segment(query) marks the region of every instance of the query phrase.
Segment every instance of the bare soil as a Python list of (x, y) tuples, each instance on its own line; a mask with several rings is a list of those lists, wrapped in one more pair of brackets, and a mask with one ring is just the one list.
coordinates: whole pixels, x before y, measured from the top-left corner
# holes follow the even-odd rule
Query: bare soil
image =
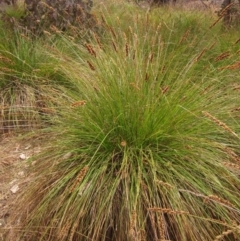
[(4, 237), (4, 232), (5, 233), (13, 228), (8, 222), (9, 217), (14, 216), (14, 203), (17, 199), (19, 195), (24, 189), (24, 184), (30, 181), (30, 177), (28, 177), (27, 173), (27, 169), (30, 164), (31, 166), (31, 157), (40, 151), (40, 144), (33, 140), (22, 140), (21, 136), (13, 136), (10, 134), (5, 135), (1, 135), (0, 138), (0, 241), (7, 241)]

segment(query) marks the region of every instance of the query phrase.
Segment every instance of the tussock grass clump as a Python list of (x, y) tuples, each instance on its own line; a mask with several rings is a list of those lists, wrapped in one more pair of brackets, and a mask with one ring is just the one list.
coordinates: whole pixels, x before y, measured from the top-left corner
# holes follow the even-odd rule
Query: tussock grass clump
[[(160, 25), (149, 22), (149, 18), (143, 18), (127, 31), (109, 27), (103, 39), (93, 34), (93, 40), (83, 46), (66, 39), (65, 41), (74, 51), (62, 55), (60, 48), (52, 53), (57, 59), (61, 56), (63, 72), (75, 86), (75, 91), (66, 90), (73, 101), (67, 105), (59, 103), (58, 115), (53, 126), (44, 132), (49, 139), (49, 146), (37, 157), (32, 170), (33, 181), (27, 184), (26, 191), (18, 201), (19, 218), (20, 226), (11, 230), (19, 240), (100, 241), (142, 240), (147, 241), (167, 240), (178, 241), (207, 241), (224, 239), (234, 241), (239, 234), (240, 211), (239, 148), (239, 92), (233, 87), (239, 80), (234, 69), (226, 66), (236, 66), (235, 57), (222, 59), (221, 69), (213, 58), (212, 45), (207, 46), (203, 50), (195, 41), (185, 42), (181, 33), (177, 38), (177, 28), (167, 33)], [(142, 30), (148, 25), (148, 33)]]
[(64, 77), (60, 73), (58, 67), (58, 61), (46, 53), (50, 47), (44, 44), (45, 39), (41, 39), (34, 41), (27, 35), (22, 34), (21, 32), (1, 29), (0, 44), (0, 128), (0, 133), (19, 130), (19, 131), (28, 130), (41, 127), (44, 125), (44, 120), (48, 119), (48, 114), (53, 114), (54, 112), (53, 106), (58, 102), (57, 99), (65, 94), (60, 91), (61, 86), (66, 84)]

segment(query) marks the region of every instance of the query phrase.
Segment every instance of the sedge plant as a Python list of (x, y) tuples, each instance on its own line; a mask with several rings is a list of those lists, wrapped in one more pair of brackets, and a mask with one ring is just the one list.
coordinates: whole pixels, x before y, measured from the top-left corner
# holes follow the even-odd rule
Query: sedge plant
[[(0, 100), (0, 133), (18, 129), (19, 130), (41, 127), (45, 123), (41, 121), (48, 119), (48, 115), (55, 112), (53, 107), (58, 101), (55, 99), (68, 99), (61, 90), (60, 92), (61, 87), (72, 88), (64, 75), (60, 70), (58, 65), (59, 59), (53, 59), (48, 53), (53, 42), (57, 42), (57, 35), (63, 31), (66, 31), (68, 35), (74, 35), (75, 28), (74, 25), (79, 25), (78, 34), (85, 36), (86, 29), (91, 25), (82, 24), (80, 29), (80, 22), (85, 18), (84, 22), (90, 23), (85, 20), (90, 18), (91, 1), (84, 2), (80, 1), (69, 4), (66, 0), (59, 3), (59, 1), (49, 1), (48, 4), (43, 1), (36, 1), (32, 3), (19, 0), (14, 2), (10, 5), (4, 4), (0, 16)], [(68, 25), (68, 31), (65, 30)]]
[[(47, 115), (55, 113), (52, 107), (56, 104), (58, 98), (65, 95), (60, 90), (61, 86), (66, 84), (65, 78), (59, 71), (57, 59), (52, 59), (49, 54), (46, 54), (51, 46), (52, 39), (54, 36), (38, 38), (38, 40), (34, 40), (27, 34), (17, 29), (5, 28), (5, 24), (1, 22), (0, 51), (0, 109), (1, 113), (0, 118), (0, 133), (19, 130), (19, 131), (26, 130), (33, 128), (38, 128), (44, 125), (44, 120), (48, 119)], [(48, 46), (45, 45), (48, 41)]]
[[(17, 201), (18, 226), (10, 233), (21, 240), (31, 241), (35, 240), (42, 241), (52, 240), (65, 241), (123, 241), (154, 241), (160, 240), (183, 241), (214, 241), (222, 240), (235, 241), (239, 235), (240, 210), (239, 147), (239, 78), (237, 74), (239, 64), (234, 57), (215, 59), (211, 57), (222, 54), (214, 51), (212, 45), (207, 46), (207, 50), (201, 49), (195, 41), (183, 40), (175, 44), (170, 39), (176, 39), (177, 29), (166, 34), (166, 29), (153, 23), (146, 18), (140, 20), (126, 32), (118, 28), (109, 28), (102, 38), (93, 34), (92, 41), (82, 45), (77, 44), (69, 39), (65, 39), (68, 46), (72, 46), (73, 52), (61, 54), (60, 48), (53, 52), (51, 56), (57, 58), (61, 55), (62, 70), (75, 87), (74, 91), (66, 90), (72, 101), (67, 105), (59, 103), (58, 115), (55, 119), (54, 125), (44, 131), (43, 135), (48, 138), (48, 145), (35, 159), (34, 163), (30, 169), (32, 178)], [(148, 21), (149, 34), (144, 34), (143, 28), (146, 23), (142, 21)], [(182, 40), (182, 33), (177, 37)], [(217, 64), (221, 60), (221, 67)]]

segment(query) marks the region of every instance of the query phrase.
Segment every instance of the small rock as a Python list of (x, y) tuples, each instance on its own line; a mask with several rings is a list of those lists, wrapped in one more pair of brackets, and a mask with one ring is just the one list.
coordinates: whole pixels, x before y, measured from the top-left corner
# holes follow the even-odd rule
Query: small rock
[(25, 175), (24, 171), (20, 171), (19, 173), (18, 171), (18, 176), (24, 177), (23, 176)]
[(19, 156), (21, 160), (25, 160), (26, 159), (26, 155), (22, 153), (23, 154), (19, 154), (21, 155)]
[(17, 183), (16, 185), (12, 186), (13, 187), (9, 190), (14, 194), (19, 190), (19, 187)]

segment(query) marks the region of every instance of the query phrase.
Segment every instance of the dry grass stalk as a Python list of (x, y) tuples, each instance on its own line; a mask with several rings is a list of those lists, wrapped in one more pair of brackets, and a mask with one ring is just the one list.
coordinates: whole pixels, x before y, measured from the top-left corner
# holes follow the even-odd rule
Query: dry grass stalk
[(238, 163), (240, 163), (240, 156), (233, 151), (229, 148), (225, 148), (226, 153), (227, 153), (232, 160)]
[(209, 87), (212, 87), (212, 85), (208, 85), (210, 86), (205, 87), (202, 92), (203, 95), (207, 93), (209, 92), (207, 91), (211, 88)]
[(137, 237), (136, 224), (137, 214), (135, 210), (133, 210), (131, 215), (130, 222), (129, 234), (132, 240), (138, 240)]
[(129, 55), (129, 46), (127, 42), (125, 45), (126, 57), (130, 56)]
[(141, 229), (140, 232), (140, 241), (146, 241), (147, 240), (146, 233), (145, 229)]
[(207, 49), (210, 50), (216, 45), (216, 42), (215, 42)]
[(45, 30), (44, 29), (43, 33), (48, 36), (51, 36), (51, 33)]
[(148, 60), (149, 63), (152, 63), (154, 57), (154, 53), (152, 51), (149, 55)]
[[(82, 7), (78, 4), (77, 6), (77, 10), (79, 10), (81, 15), (85, 15), (85, 13)], [(67, 12), (67, 14), (68, 14), (68, 13)]]
[(202, 111), (203, 115), (205, 116), (215, 123), (226, 131), (235, 136), (236, 137), (238, 137), (238, 135), (229, 127), (223, 122), (219, 120), (215, 117), (213, 116), (209, 113), (205, 111)]
[(240, 37), (239, 39), (233, 44), (238, 44), (240, 41)]
[(97, 43), (100, 49), (102, 49), (102, 45), (99, 37), (95, 32), (93, 35), (95, 40)]
[(200, 193), (195, 192), (188, 190), (182, 189), (178, 189), (179, 192), (182, 192), (191, 194), (198, 197), (204, 197), (206, 196)]
[(146, 25), (148, 28), (149, 24), (149, 12), (147, 12), (146, 17)]
[(132, 57), (133, 61), (135, 59), (136, 55), (136, 53), (135, 55), (136, 51), (134, 51)]
[(199, 219), (213, 223), (223, 225), (221, 226), (232, 228), (233, 226), (233, 225), (228, 223), (225, 221), (223, 221), (220, 219), (209, 218), (201, 217), (194, 215), (189, 214), (189, 216)]
[(150, 211), (160, 212), (165, 214), (176, 215), (189, 214), (188, 212), (184, 211), (178, 211), (167, 208), (160, 208), (155, 207), (147, 209)]
[(235, 4), (233, 3), (232, 3), (228, 5), (222, 10), (218, 13), (219, 17), (209, 28), (211, 29), (212, 28), (227, 14), (228, 14), (228, 10)]
[(77, 37), (79, 36), (79, 29), (77, 27), (70, 25), (68, 25), (68, 27), (72, 36), (76, 38)]
[(70, 234), (68, 239), (69, 241), (73, 241), (74, 235), (78, 226), (78, 222), (75, 222), (72, 228), (71, 229)]
[[(203, 198), (205, 203), (211, 201), (215, 201), (222, 204), (226, 205), (230, 207), (234, 207), (234, 205), (227, 200), (221, 198), (215, 195), (212, 195), (206, 196), (202, 194), (193, 192), (188, 190), (179, 189), (180, 192), (186, 192), (191, 194), (195, 196)], [(225, 225), (225, 223), (222, 224)]]
[(95, 71), (95, 68), (91, 62), (87, 60), (87, 62), (89, 66), (92, 71)]
[(68, 37), (71, 41), (75, 41), (75, 38), (72, 36), (68, 35)]
[(135, 209), (134, 212), (133, 210), (131, 214), (130, 225), (130, 230), (135, 227), (136, 223), (136, 219), (137, 215)]
[(92, 56), (97, 57), (96, 51), (94, 50), (91, 44), (87, 44), (87, 43), (84, 45), (88, 51)]
[[(123, 31), (122, 36), (125, 42), (128, 42), (128, 40), (127, 36), (125, 32), (124, 33)], [(129, 28), (131, 35), (134, 35), (133, 31), (131, 27), (129, 27)]]
[(239, 86), (236, 82), (233, 86), (233, 90), (240, 90), (240, 84)]
[(145, 81), (148, 81), (149, 80), (149, 76), (147, 72), (145, 75)]
[(238, 69), (240, 68), (240, 62), (236, 62), (236, 63), (231, 65), (225, 66), (220, 68), (220, 70), (227, 69), (231, 70)]
[(168, 188), (174, 188), (172, 185), (166, 182), (160, 181), (162, 180), (157, 180), (156, 183), (162, 186), (164, 186)]
[(132, 35), (134, 36), (133, 41), (134, 39), (133, 44), (133, 45), (135, 49), (135, 52), (139, 45), (139, 39), (137, 34), (135, 33)]
[(220, 15), (218, 19), (209, 27), (210, 29), (214, 27), (224, 16), (225, 15)]
[(13, 70), (5, 67), (0, 67), (0, 72), (5, 72), (9, 73), (13, 72)]
[[(131, 26), (129, 26), (129, 30), (131, 34), (131, 37), (133, 34), (135, 38), (135, 32), (134, 34), (133, 30)], [(123, 35), (126, 42), (127, 40), (127, 36), (125, 32), (123, 32)]]
[(235, 164), (227, 162), (224, 162), (223, 165), (234, 169), (240, 170), (240, 165)]
[(116, 40), (117, 38), (117, 36), (115, 32), (112, 28), (113, 27), (108, 26), (109, 29), (112, 35)]
[(76, 22), (80, 27), (83, 23), (81, 19), (80, 16), (77, 16), (76, 18)]
[(129, 84), (137, 90), (140, 90), (140, 88), (137, 84), (132, 82), (132, 83)]
[(165, 64), (161, 69), (161, 73), (164, 73), (166, 69), (166, 68)]
[(208, 195), (210, 196), (206, 196), (204, 202), (213, 201), (215, 201), (222, 204), (226, 205), (230, 207), (231, 207), (235, 206), (230, 202), (227, 200), (221, 198), (215, 195)]
[(161, 213), (157, 215), (157, 220), (159, 229), (159, 233), (160, 241), (165, 240), (165, 225), (163, 216)]
[(218, 241), (223, 240), (223, 238), (233, 233), (235, 233), (240, 234), (240, 225), (238, 226), (237, 226), (231, 229), (229, 229), (223, 232), (219, 235), (215, 237), (214, 241)]
[(164, 94), (169, 90), (169, 86), (166, 86), (161, 88), (162, 94)]
[(223, 16), (228, 13), (226, 12), (234, 5), (236, 4), (233, 2), (229, 4), (223, 9), (219, 12), (218, 11), (218, 15), (223, 15)]
[(58, 240), (62, 240), (68, 236), (69, 230), (71, 225), (69, 224), (71, 223), (68, 223), (64, 225), (60, 230), (57, 236), (58, 236)]
[(51, 31), (55, 33), (60, 34), (63, 32), (56, 27), (57, 26), (51, 25), (50, 28)]
[(156, 224), (157, 226), (156, 218), (156, 214), (154, 213), (149, 213), (149, 218), (151, 226), (153, 227), (152, 230), (153, 233), (152, 234), (153, 240), (158, 240), (158, 232), (157, 232), (158, 230)]
[(198, 56), (196, 57), (195, 62), (197, 62), (203, 55), (206, 51), (208, 49), (204, 48)]
[(40, 107), (39, 110), (44, 113), (50, 114), (54, 114), (57, 112), (52, 108), (44, 107)]
[(179, 43), (180, 44), (187, 39), (188, 36), (190, 32), (190, 29), (188, 29), (183, 35), (180, 40)]
[(107, 22), (104, 16), (105, 15), (101, 15), (101, 19), (104, 24), (107, 24)]
[(82, 168), (76, 178), (75, 181), (71, 187), (69, 193), (72, 193), (80, 182), (82, 181), (86, 174), (89, 168), (87, 167), (89, 166), (86, 166)]
[(156, 29), (156, 33), (160, 34), (159, 33), (159, 32), (162, 26), (162, 23), (160, 22), (157, 27)]
[(216, 57), (215, 56), (215, 61), (219, 61), (224, 59), (230, 57), (231, 55), (229, 51), (227, 51), (221, 54)]
[(86, 101), (84, 100), (80, 100), (82, 101), (78, 101), (71, 104), (71, 107), (75, 107), (82, 106), (86, 104)]
[(112, 43), (114, 49), (117, 54), (118, 52), (117, 47), (115, 42), (113, 40)]
[(26, 35), (21, 33), (20, 36), (26, 40), (29, 41), (31, 41), (31, 39), (27, 36)]
[(49, 5), (45, 2), (42, 1), (41, 4), (47, 7), (49, 10), (54, 12), (55, 11), (54, 8)]
[(3, 62), (8, 64), (12, 64), (13, 63), (12, 60), (9, 59), (5, 57), (1, 56), (0, 57), (0, 62)]
[(229, 230), (222, 232), (222, 234), (217, 236), (216, 237), (214, 240), (214, 241), (218, 241), (223, 239), (224, 237), (228, 236), (228, 235), (233, 233), (233, 230), (229, 229)]

